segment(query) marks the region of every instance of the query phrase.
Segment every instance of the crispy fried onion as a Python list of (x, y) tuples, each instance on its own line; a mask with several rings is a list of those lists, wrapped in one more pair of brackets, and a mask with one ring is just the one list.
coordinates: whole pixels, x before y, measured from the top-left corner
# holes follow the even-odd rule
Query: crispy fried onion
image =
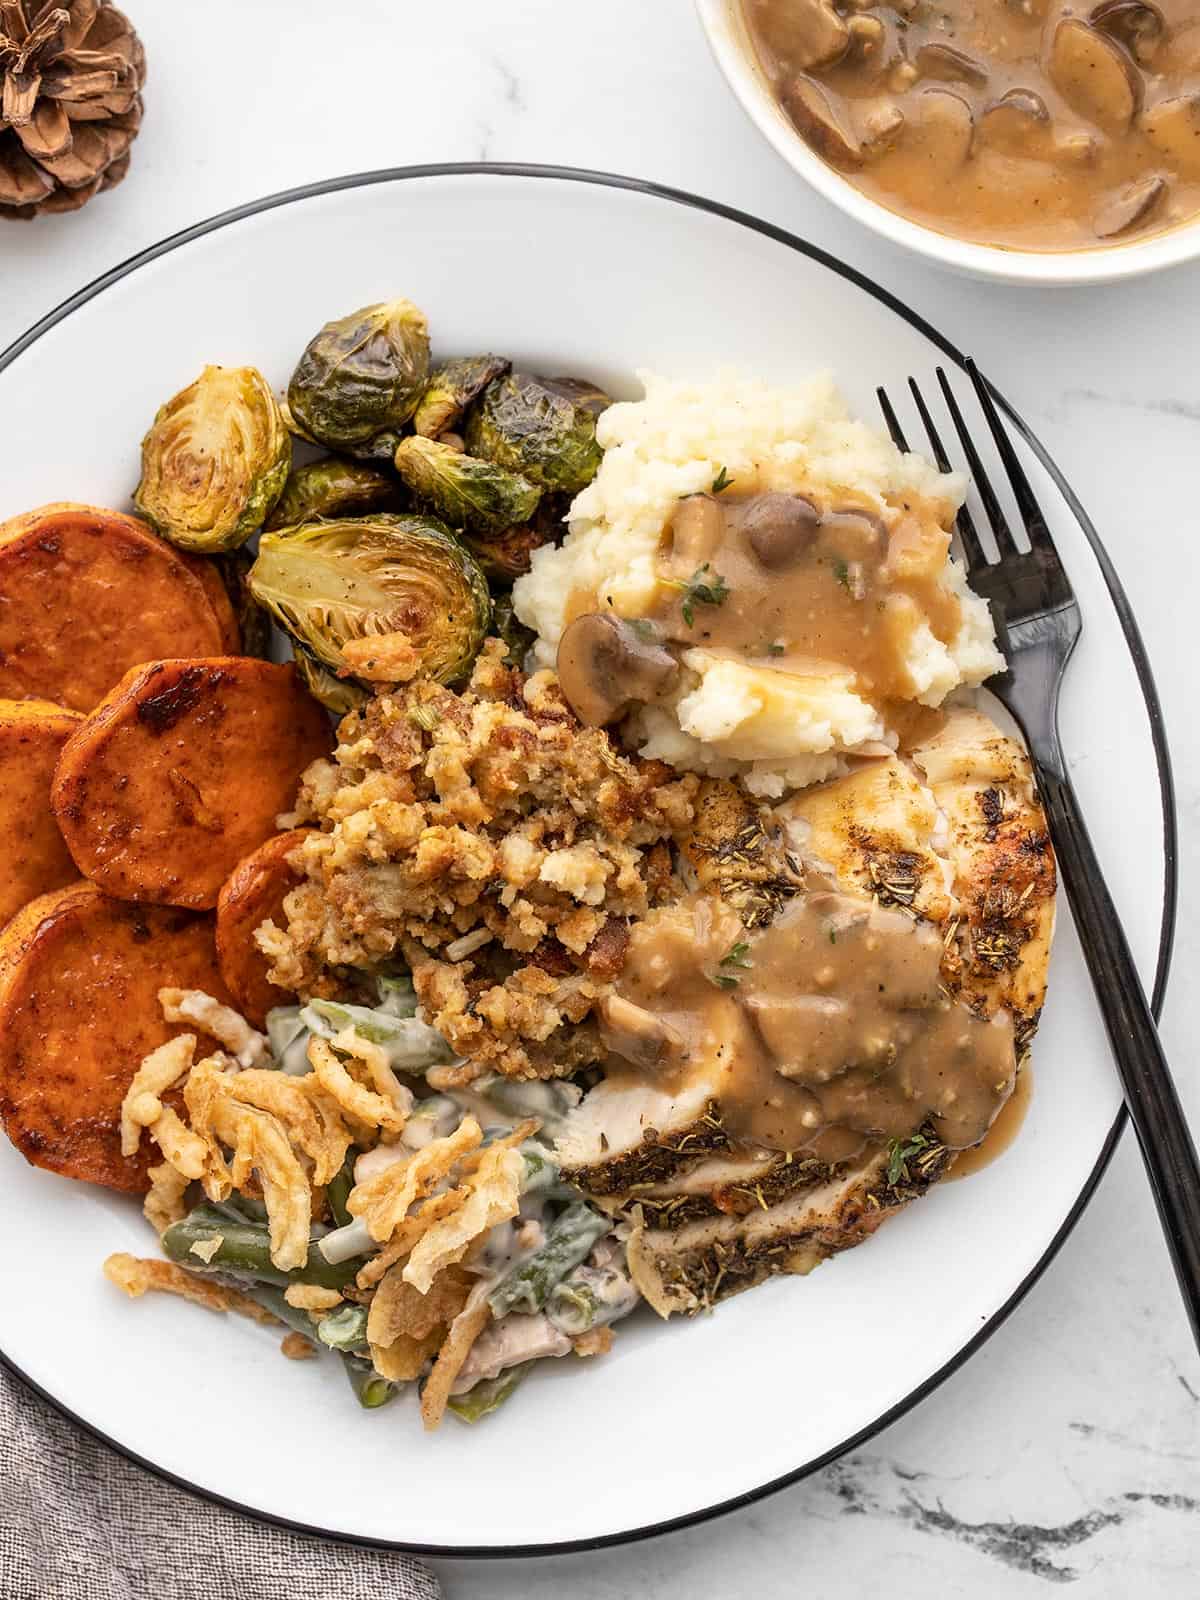
[(465, 1306), (471, 1287), (471, 1279), (464, 1273), (453, 1269), (444, 1274), (429, 1294), (421, 1294), (403, 1281), (399, 1268), (394, 1268), (384, 1279), (371, 1302), (367, 1331), (374, 1365), (381, 1375), (394, 1381), (410, 1381), (418, 1377), (427, 1361), (438, 1352), (452, 1323)]
[[(413, 1205), (428, 1198), (439, 1183), (449, 1176), (459, 1158), (482, 1144), (482, 1133), (476, 1118), (467, 1115), (454, 1133), (432, 1141), (408, 1160), (392, 1164), (352, 1189), (347, 1199), (347, 1208), (351, 1215), (364, 1220), (372, 1238), (381, 1244), (388, 1242)], [(321, 1041), (315, 1039), (310, 1049), (310, 1056)]]
[(176, 1263), (160, 1259), (140, 1258), (121, 1252), (109, 1256), (104, 1263), (105, 1276), (131, 1298), (139, 1298), (148, 1291), (171, 1293), (218, 1312), (235, 1312), (263, 1324), (276, 1324), (278, 1319), (239, 1290), (213, 1282), (210, 1278), (195, 1275)]
[(425, 1428), (431, 1432), (439, 1426), (455, 1382), (473, 1344), (491, 1319), (491, 1312), (487, 1297), (492, 1285), (488, 1279), (481, 1279), (472, 1290), (462, 1310), (454, 1319), (421, 1394), (420, 1409)]
[(392, 1092), (382, 1093), (359, 1082), (352, 1072), (351, 1066), (338, 1055), (328, 1041), (314, 1037), (308, 1047), (309, 1060), (318, 1083), (347, 1115), (370, 1128), (377, 1128), (386, 1133), (399, 1133), (405, 1125), (413, 1098), (391, 1075), (383, 1051), (364, 1040), (352, 1030), (346, 1030), (337, 1037), (338, 1049), (344, 1049), (361, 1071), (378, 1083), (379, 1065), (390, 1075), (398, 1093), (407, 1097), (407, 1104), (394, 1098)]
[(435, 1222), (455, 1211), (466, 1197), (467, 1190), (457, 1187), (432, 1196), (420, 1205), (417, 1211), (399, 1225), (385, 1249), (368, 1259), (357, 1275), (356, 1284), (359, 1289), (366, 1290), (378, 1284), (393, 1266), (409, 1254), (424, 1232)]
[(294, 1283), (287, 1286), (284, 1293), (285, 1299), (289, 1305), (297, 1309), (315, 1312), (327, 1311), (342, 1303), (343, 1296), (338, 1290), (314, 1285)]
[[(201, 1181), (210, 1201), (223, 1202), (233, 1189), (245, 1189), (253, 1172), (258, 1176), (267, 1210), (272, 1262), (283, 1271), (298, 1267), (307, 1261), (312, 1211), (312, 1193), (308, 1171), (293, 1149), (286, 1129), (279, 1116), (238, 1098), (235, 1087), (242, 1074), (228, 1070), (233, 1064), (228, 1057), (214, 1055), (194, 1064), (183, 1091), (193, 1134), (205, 1144), (206, 1159)], [(226, 1162), (225, 1151), (232, 1151), (232, 1163)]]
[[(163, 1153), (171, 1178), (160, 1168), (146, 1203), (146, 1214), (160, 1232), (181, 1214), (187, 1181), (200, 1181), (210, 1200), (222, 1203), (235, 1188), (244, 1189), (256, 1172), (267, 1205), (273, 1263), (284, 1271), (306, 1262), (315, 1188), (320, 1189), (339, 1172), (355, 1135), (336, 1096), (329, 1094), (316, 1074), (298, 1078), (256, 1066), (238, 1070), (232, 1058), (219, 1052), (192, 1064), (196, 1036), (188, 1034), (168, 1042), (146, 1057), (135, 1073), (121, 1110), (122, 1148), (131, 1154), (137, 1151), (142, 1129), (147, 1128)], [(186, 1074), (183, 1095), (188, 1121), (161, 1100), (160, 1096)], [(225, 1024), (237, 1015), (211, 1002), (225, 1016), (221, 1026), (232, 1040), (237, 1030)], [(163, 990), (163, 996), (199, 993)]]
[(476, 1238), (517, 1214), (525, 1162), (519, 1151), (512, 1148), (499, 1148), (499, 1142), (483, 1152), (476, 1172), (465, 1181), (466, 1198), (459, 1208), (427, 1229), (414, 1247), (403, 1269), (404, 1279), (421, 1293), (427, 1293), (436, 1277), (464, 1257)]
[(237, 1012), (221, 1003), (203, 991), (163, 987), (158, 992), (159, 1002), (167, 1022), (188, 1022), (211, 1036), (244, 1067), (269, 1066), (272, 1059), (267, 1038), (256, 1030)]
[(163, 1112), (161, 1095), (182, 1079), (191, 1067), (197, 1040), (195, 1035), (186, 1033), (177, 1036), (150, 1052), (140, 1063), (125, 1094), (120, 1113), (121, 1154), (129, 1158), (138, 1152), (142, 1128), (152, 1128)]
[(150, 1187), (143, 1205), (143, 1214), (160, 1236), (173, 1223), (180, 1220), (188, 1213), (185, 1197), (190, 1180), (167, 1161), (149, 1168)]

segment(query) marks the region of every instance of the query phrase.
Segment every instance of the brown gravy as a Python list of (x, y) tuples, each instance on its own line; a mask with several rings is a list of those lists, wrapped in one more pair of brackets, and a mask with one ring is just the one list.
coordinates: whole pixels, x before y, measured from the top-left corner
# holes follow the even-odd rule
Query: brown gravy
[(986, 1135), (979, 1144), (960, 1153), (955, 1159), (946, 1176), (950, 1180), (968, 1177), (991, 1165), (1005, 1153), (1015, 1141), (1024, 1124), (1033, 1094), (1033, 1069), (1027, 1060), (1018, 1072), (1012, 1093), (997, 1114)]
[[(608, 721), (632, 704), (668, 697), (677, 683), (666, 650), (677, 660), (687, 649), (702, 649), (750, 666), (803, 675), (840, 671), (854, 680), (857, 691), (878, 703), (912, 699), (914, 690), (907, 664), (914, 635), (924, 625), (946, 646), (956, 638), (962, 622), (961, 601), (943, 582), (950, 535), (939, 519), (940, 506), (914, 499), (883, 516), (865, 497), (850, 490), (829, 495), (823, 504), (808, 493), (739, 494), (731, 488), (717, 494), (690, 495), (679, 501), (657, 561), (658, 585), (648, 616), (634, 626), (614, 619), (602, 594), (573, 595), (557, 663), (563, 691), (583, 722)], [(643, 645), (658, 653), (658, 673)]]
[[(905, 662), (911, 636), (923, 617), (943, 644), (952, 642), (962, 622), (959, 600), (941, 584), (951, 536), (933, 516), (904, 511), (891, 530), (863, 498), (846, 492), (824, 507), (808, 496), (773, 493), (744, 496), (728, 491), (716, 496), (691, 496), (679, 503), (659, 565), (664, 580), (654, 618), (675, 645), (716, 650), (761, 665), (793, 672), (836, 666), (854, 673), (867, 696), (903, 698), (912, 693)], [(812, 507), (811, 527), (797, 529), (796, 509)], [(719, 582), (720, 603), (712, 604), (701, 596)]]
[(1015, 1072), (1014, 1030), (1006, 1015), (985, 1023), (945, 992), (939, 975), (943, 941), (937, 929), (906, 914), (846, 896), (810, 874), (810, 892), (791, 902), (764, 930), (746, 930), (732, 908), (703, 893), (654, 913), (634, 928), (617, 995), (638, 1011), (617, 1006), (606, 1019), (607, 1044), (622, 1058), (611, 1067), (677, 1095), (698, 1071), (710, 1077), (726, 1130), (756, 1148), (812, 1153), (826, 1160), (844, 1160), (870, 1142), (907, 1139), (930, 1120), (944, 1144), (958, 1150), (981, 1140), (1012, 1090)]
[(903, 216), (964, 239), (1016, 249), (1074, 250), (1147, 237), (1200, 215), (1200, 13), (1190, 0), (957, 0), (953, 5), (923, 0), (741, 0), (753, 47), (784, 111), (810, 146), (865, 194)]

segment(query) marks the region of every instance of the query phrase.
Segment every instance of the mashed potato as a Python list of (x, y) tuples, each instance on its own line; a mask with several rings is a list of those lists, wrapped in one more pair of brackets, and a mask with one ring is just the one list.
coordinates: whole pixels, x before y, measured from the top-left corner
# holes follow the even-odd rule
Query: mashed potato
[[(594, 482), (574, 500), (566, 541), (534, 552), (532, 569), (513, 589), (517, 613), (538, 634), (537, 660), (552, 666), (560, 637), (580, 594), (594, 597), (594, 606), (631, 619), (651, 613), (661, 577), (658, 561), (665, 530), (681, 497), (709, 492), (722, 470), (741, 494), (773, 491), (857, 495), (894, 522), (900, 504), (915, 499), (934, 508), (946, 525), (966, 491), (962, 475), (942, 474), (921, 456), (901, 453), (886, 435), (852, 418), (828, 374), (785, 389), (729, 373), (708, 381), (677, 381), (643, 372), (644, 400), (615, 404), (601, 417), (596, 434), (606, 453)], [(853, 669), (795, 674), (699, 647), (683, 651), (680, 684), (670, 703), (644, 707), (627, 726), (644, 752), (686, 769), (742, 776), (753, 791), (770, 796), (830, 776), (844, 767), (844, 757), (894, 746), (884, 709), (857, 690)], [(941, 584), (962, 603), (959, 635), (945, 643), (911, 607), (903, 638), (904, 696), (934, 707), (960, 684), (976, 684), (1002, 667), (985, 603), (968, 591), (962, 570), (947, 560)]]

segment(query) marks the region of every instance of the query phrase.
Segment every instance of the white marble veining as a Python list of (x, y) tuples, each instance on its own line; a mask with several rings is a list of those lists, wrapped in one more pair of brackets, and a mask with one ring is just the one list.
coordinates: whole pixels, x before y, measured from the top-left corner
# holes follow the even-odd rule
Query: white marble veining
[[(1182, 891), (1175, 973), (1164, 1025), (1185, 1100), (1200, 1121), (1200, 1075), (1189, 1005), (1200, 948), (1200, 734), (1193, 705), (1195, 619), (1200, 610), (1200, 267), (1109, 289), (1054, 291), (992, 287), (950, 277), (878, 244), (806, 190), (755, 136), (712, 65), (688, 0), (462, 0), (443, 8), (407, 0), (203, 0), (124, 0), (144, 34), (151, 67), (147, 117), (127, 183), (74, 216), (0, 228), (0, 346), (92, 276), (181, 226), (273, 190), (352, 170), (440, 160), (544, 161), (604, 168), (694, 190), (766, 217), (824, 246), (891, 288), (977, 358), (1054, 453), (1106, 540), (1141, 620), (1165, 706), (1179, 789)], [(537, 1562), (437, 1564), (451, 1600), (603, 1600), (855, 1594), (1021, 1597), (1060, 1583), (1082, 1597), (1194, 1596), (1200, 1539), (1200, 1361), (1190, 1344), (1132, 1138), (1126, 1138), (1082, 1223), (1020, 1308), (982, 1351), (927, 1402), (860, 1451), (807, 1482), (715, 1524), (631, 1548)], [(45, 422), (69, 435), (106, 396), (74, 393), (64, 373), (62, 415)], [(603, 272), (602, 250), (591, 262), (530, 261), (531, 293), (542, 271)], [(687, 262), (646, 263), (663, 294)], [(574, 1442), (565, 1416), (552, 1470), (567, 1471)]]

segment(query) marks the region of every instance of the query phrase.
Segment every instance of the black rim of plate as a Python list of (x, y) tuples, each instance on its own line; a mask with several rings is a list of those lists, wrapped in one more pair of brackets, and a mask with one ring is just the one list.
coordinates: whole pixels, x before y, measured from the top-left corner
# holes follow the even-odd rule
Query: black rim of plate
[[(147, 1460), (81, 1418), (30, 1378), (0, 1350), (0, 1362), (60, 1413), (129, 1460), (182, 1489), (258, 1520), (344, 1544), (447, 1558), (516, 1558), (597, 1550), (675, 1532), (750, 1505), (809, 1476), (864, 1443), (900, 1418), (967, 1362), (1024, 1298), (1057, 1254), (1087, 1206), (1125, 1128), (1128, 1113), (1122, 1105), (1089, 1176), (1066, 1219), (1030, 1273), (953, 1358), (875, 1420), (831, 1450), (750, 1491), (666, 1521), (588, 1539), (509, 1546), (445, 1546), (350, 1535), (266, 1513), (202, 1487)], [(632, 192), (703, 211), (767, 236), (855, 284), (924, 335), (961, 370), (964, 354), (894, 295), (818, 247), (781, 228), (716, 201), (643, 180), (583, 169), (529, 164), (449, 163), (386, 169), (334, 178), (283, 191), (226, 211), (172, 235), (104, 273), (44, 317), (0, 354), (0, 374), (47, 332), (108, 287), (178, 247), (232, 223), (287, 205), (332, 193), (408, 179), (472, 176), (499, 176), (582, 183)], [(1173, 775), (1160, 703), (1144, 643), (1122, 584), (1092, 522), (1054, 461), (1013, 407), (993, 387), (992, 394), (1055, 483), (1092, 547), (1128, 645), (1149, 718), (1161, 793), (1165, 869), (1162, 912), (1152, 1002), (1157, 1018), (1165, 995), (1175, 931), (1177, 891), (1177, 826)]]

